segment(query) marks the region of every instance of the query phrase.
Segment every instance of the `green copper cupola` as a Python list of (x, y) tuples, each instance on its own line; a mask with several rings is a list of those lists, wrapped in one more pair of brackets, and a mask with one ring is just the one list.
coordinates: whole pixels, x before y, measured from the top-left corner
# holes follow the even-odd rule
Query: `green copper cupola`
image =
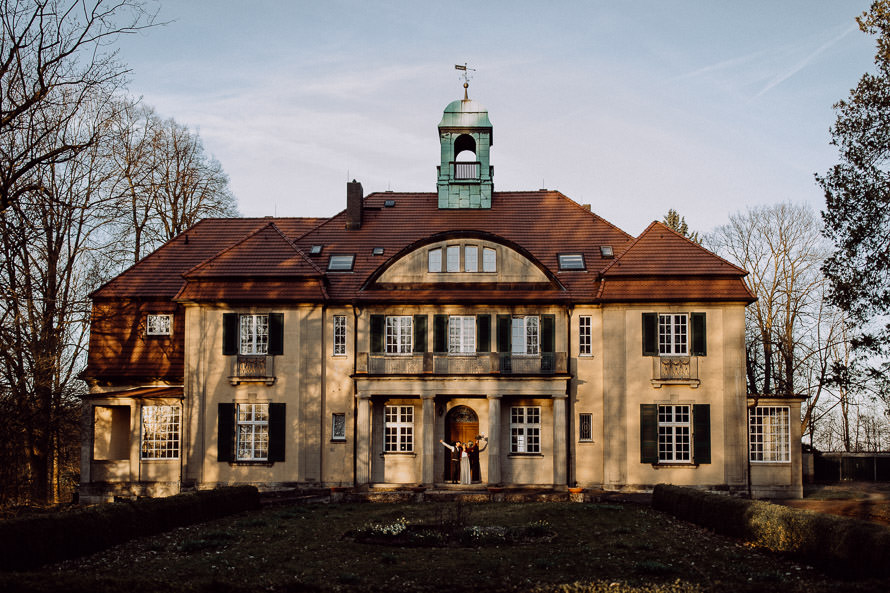
[(480, 104), (467, 98), (454, 101), (445, 108), (442, 120), (438, 125), (441, 151), (441, 163), (438, 169), (438, 207), (451, 209), (466, 208), (490, 208), (493, 185), (493, 167), (489, 164), (490, 148), (493, 144), (493, 133), (487, 110)]

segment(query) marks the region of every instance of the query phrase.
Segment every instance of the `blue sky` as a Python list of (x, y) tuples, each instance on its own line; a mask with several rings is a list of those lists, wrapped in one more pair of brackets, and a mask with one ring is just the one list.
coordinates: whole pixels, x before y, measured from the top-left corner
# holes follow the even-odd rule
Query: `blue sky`
[(330, 216), (345, 207), (346, 181), (355, 177), (367, 191), (434, 191), (439, 152), (436, 126), (446, 105), (464, 91), (454, 65), (466, 63), (476, 69), (469, 96), (487, 107), (494, 127), (495, 190), (557, 189), (634, 235), (675, 207), (694, 230), (707, 231), (745, 207), (791, 200), (821, 207), (824, 200), (812, 177), (837, 161), (828, 130), (835, 117), (832, 108), (873, 64), (873, 39), (859, 31), (853, 19), (869, 7), (868, 0), (696, 1), (483, 2), (255, 1), (162, 0), (159, 19), (170, 24), (122, 40), (120, 57), (131, 69), (130, 93), (200, 133), (207, 150), (223, 164), (244, 216)]

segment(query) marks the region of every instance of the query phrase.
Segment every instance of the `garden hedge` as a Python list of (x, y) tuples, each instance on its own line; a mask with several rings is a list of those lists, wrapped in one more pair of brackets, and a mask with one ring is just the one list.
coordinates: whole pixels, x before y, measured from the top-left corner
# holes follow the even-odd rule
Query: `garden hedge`
[(0, 521), (0, 570), (8, 571), (32, 569), (41, 565), (93, 553), (137, 537), (151, 535), (259, 507), (259, 493), (254, 486), (236, 486), (176, 495), (169, 497), (110, 503), (71, 511), (24, 517)]
[(811, 565), (849, 576), (866, 576), (883, 577), (890, 576), (890, 529), (880, 525), (854, 519), (790, 508), (763, 501), (739, 498), (670, 485), (658, 484), (654, 490), (652, 503), (654, 508), (729, 536), (738, 538), (773, 551), (790, 553)]

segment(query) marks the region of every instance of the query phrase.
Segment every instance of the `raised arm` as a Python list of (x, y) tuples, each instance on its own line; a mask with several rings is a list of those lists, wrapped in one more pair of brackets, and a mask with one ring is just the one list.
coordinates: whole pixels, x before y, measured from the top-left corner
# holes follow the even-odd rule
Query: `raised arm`
[(479, 446), (479, 442), (477, 439), (476, 443), (477, 447), (477, 451), (480, 452), (484, 451), (487, 447), (489, 441), (487, 437), (483, 437), (484, 441), (484, 446), (483, 444), (480, 448)]
[(440, 443), (441, 443), (447, 448), (452, 451), (454, 451), (454, 446), (450, 445), (442, 440), (440, 438)]

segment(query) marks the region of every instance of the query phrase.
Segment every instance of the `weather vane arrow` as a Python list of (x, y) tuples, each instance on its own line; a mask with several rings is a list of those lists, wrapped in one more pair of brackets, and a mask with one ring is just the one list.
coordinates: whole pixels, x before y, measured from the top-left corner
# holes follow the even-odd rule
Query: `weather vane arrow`
[(468, 100), (468, 91), (469, 81), (472, 77), (471, 72), (475, 72), (476, 70), (467, 66), (467, 62), (462, 65), (459, 64), (455, 65), (455, 69), (462, 72), (461, 76), (464, 80), (464, 84), (465, 94), (464, 100)]

